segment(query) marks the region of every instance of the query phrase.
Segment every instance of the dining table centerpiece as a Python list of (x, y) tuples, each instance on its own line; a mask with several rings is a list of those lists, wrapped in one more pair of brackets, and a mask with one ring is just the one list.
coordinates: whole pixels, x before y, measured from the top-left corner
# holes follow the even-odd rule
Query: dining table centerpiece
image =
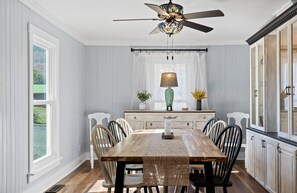
[(195, 98), (196, 102), (196, 110), (202, 110), (202, 99), (208, 98), (206, 96), (206, 92), (203, 88), (203, 90), (196, 89), (192, 92), (191, 92), (193, 97)]
[(146, 103), (144, 103), (152, 97), (152, 96), (153, 95), (146, 90), (144, 89), (140, 91), (137, 91), (137, 97), (140, 101), (141, 103), (139, 105), (139, 110), (145, 110), (146, 108)]

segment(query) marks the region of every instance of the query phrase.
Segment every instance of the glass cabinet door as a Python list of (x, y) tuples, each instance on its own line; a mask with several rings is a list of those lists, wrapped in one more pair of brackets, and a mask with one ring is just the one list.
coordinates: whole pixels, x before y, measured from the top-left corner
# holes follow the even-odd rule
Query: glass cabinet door
[(293, 100), (292, 103), (293, 109), (293, 114), (292, 119), (293, 119), (292, 123), (293, 127), (293, 132), (291, 133), (295, 136), (297, 136), (297, 122), (296, 124), (297, 118), (297, 97), (296, 93), (297, 77), (297, 22), (294, 22), (292, 25), (292, 46), (291, 44), (292, 50), (292, 85), (293, 83), (292, 88), (293, 88), (291, 92), (292, 92), (292, 96)]
[(264, 43), (260, 43), (258, 46), (258, 55), (257, 59), (258, 71), (258, 92), (258, 101), (257, 105), (258, 113), (258, 126), (263, 127), (264, 125), (264, 64)]
[(256, 125), (256, 100), (257, 96), (256, 77), (256, 47), (252, 47), (251, 50), (251, 83), (251, 110), (252, 114), (251, 119), (251, 124)]
[(258, 129), (263, 130), (265, 120), (264, 117), (264, 41), (261, 41), (253, 47), (251, 49), (251, 122), (252, 126), (253, 126)]
[(288, 133), (288, 128), (289, 124), (288, 120), (289, 110), (289, 91), (290, 87), (289, 78), (289, 60), (288, 56), (287, 27), (284, 27), (279, 33), (279, 60), (280, 68), (279, 66), (280, 74), (280, 124), (280, 132)]

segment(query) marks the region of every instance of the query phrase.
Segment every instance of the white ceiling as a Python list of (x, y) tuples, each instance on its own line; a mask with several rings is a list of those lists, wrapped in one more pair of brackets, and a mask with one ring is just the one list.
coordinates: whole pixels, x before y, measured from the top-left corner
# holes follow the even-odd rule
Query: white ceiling
[[(77, 0), (20, 0), (24, 3), (57, 25), (68, 33), (87, 45), (166, 45), (167, 39), (165, 34), (161, 33), (154, 35), (148, 35), (157, 25), (159, 21), (142, 21), (114, 22), (113, 19), (130, 18), (157, 18), (157, 14), (143, 3), (162, 4), (167, 2), (167, 0)], [(173, 36), (174, 45), (182, 45), (241, 44), (245, 44), (245, 40), (247, 39), (275, 17), (273, 14), (290, 4), (289, 0), (173, 0), (173, 3), (181, 4), (184, 8), (184, 13), (188, 13), (202, 11), (218, 9), (224, 12), (225, 17), (208, 18), (191, 20), (191, 21), (203, 24), (214, 28), (214, 30), (208, 33), (197, 31), (190, 28), (184, 27), (181, 32)]]

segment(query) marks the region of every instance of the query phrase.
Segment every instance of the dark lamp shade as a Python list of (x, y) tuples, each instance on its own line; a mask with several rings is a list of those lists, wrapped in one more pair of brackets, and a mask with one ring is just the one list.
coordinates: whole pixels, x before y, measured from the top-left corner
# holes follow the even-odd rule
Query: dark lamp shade
[(172, 72), (164, 72), (166, 73), (162, 73), (161, 78), (160, 87), (176, 87), (178, 86), (177, 77), (176, 73)]

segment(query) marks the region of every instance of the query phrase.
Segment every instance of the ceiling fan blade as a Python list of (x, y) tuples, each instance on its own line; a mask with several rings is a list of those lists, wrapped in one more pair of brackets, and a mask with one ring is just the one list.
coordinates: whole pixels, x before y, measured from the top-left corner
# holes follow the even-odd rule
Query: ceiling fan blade
[(159, 27), (158, 29), (158, 25), (155, 29), (154, 27), (154, 31), (153, 29), (149, 34), (156, 34), (160, 32)]
[(222, 11), (218, 10), (212, 10), (210, 11), (196, 12), (192, 13), (184, 14), (184, 18), (187, 19), (203, 18), (210, 17), (217, 17), (224, 16), (224, 13)]
[(157, 21), (155, 20), (159, 21), (161, 19), (153, 18), (146, 18), (142, 19), (116, 19), (112, 21), (137, 21), (150, 20)]
[(146, 5), (158, 13), (158, 14), (166, 16), (170, 16), (167, 12), (162, 9), (157, 5), (153, 4), (145, 3), (145, 5)]
[(191, 27), (190, 28), (198, 30), (206, 33), (212, 31), (213, 29), (213, 28), (199, 24), (188, 21), (183, 21), (182, 24), (187, 27)]

